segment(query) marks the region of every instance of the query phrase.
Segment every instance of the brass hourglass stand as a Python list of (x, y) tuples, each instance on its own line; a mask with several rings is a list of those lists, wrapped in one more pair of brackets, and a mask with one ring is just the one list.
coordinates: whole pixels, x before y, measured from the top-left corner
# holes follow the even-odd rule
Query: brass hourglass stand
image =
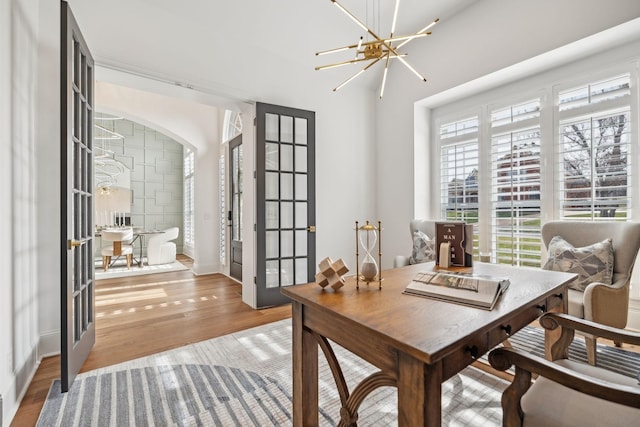
[[(378, 228), (368, 221), (361, 228), (358, 221), (355, 221), (356, 239), (356, 288), (359, 289), (359, 284), (361, 281), (367, 284), (377, 281), (379, 285), (379, 289), (381, 289), (382, 276), (381, 269), (381, 221), (378, 221)], [(359, 249), (361, 245), (366, 253), (361, 265), (359, 258)], [(378, 249), (378, 259), (377, 263), (372, 254), (377, 242)]]

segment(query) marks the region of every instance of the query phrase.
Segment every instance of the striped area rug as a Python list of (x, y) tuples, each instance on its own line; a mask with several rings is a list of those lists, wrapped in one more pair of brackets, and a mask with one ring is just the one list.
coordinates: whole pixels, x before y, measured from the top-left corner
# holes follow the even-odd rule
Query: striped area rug
[[(291, 423), (290, 405), (291, 397), (287, 390), (275, 380), (252, 371), (229, 367), (190, 364), (186, 365), (167, 365), (130, 369), (79, 378), (67, 396), (60, 394), (59, 380), (55, 382), (50, 391), (46, 406), (43, 410), (38, 425), (84, 426), (177, 425), (245, 426), (254, 425), (285, 425)], [(329, 423), (334, 423), (331, 418), (323, 414)]]
[[(284, 320), (266, 325), (78, 375), (70, 391), (61, 395), (58, 380), (53, 383), (37, 424), (42, 427), (63, 426), (267, 426), (288, 426), (292, 425), (291, 320)], [(501, 422), (500, 396), (507, 382), (470, 367), (442, 385), (443, 426), (468, 426), (472, 425), (499, 426)], [(360, 407), (358, 426), (397, 426), (397, 394), (395, 388), (383, 387), (370, 394)], [(320, 351), (319, 384), (320, 426), (336, 426), (339, 420), (339, 397), (329, 368)], [(350, 389), (375, 370), (373, 366), (334, 344), (334, 350), (340, 362)]]
[[(291, 335), (291, 320), (285, 320), (78, 375), (69, 393), (61, 394), (58, 381), (53, 383), (38, 421), (38, 426), (222, 426), (288, 426), (292, 424)], [(508, 383), (473, 367), (469, 367), (443, 384), (442, 407), (442, 426), (501, 426), (500, 397)], [(394, 388), (385, 387), (377, 390), (366, 398), (360, 409), (358, 424), (364, 426), (397, 426), (397, 394)], [(320, 353), (319, 382), (320, 426), (335, 426), (339, 420), (339, 397), (329, 368)], [(634, 377), (640, 368), (640, 355), (623, 350), (599, 346), (599, 364)], [(375, 371), (374, 367), (334, 344), (334, 350), (340, 362), (350, 390), (366, 376)], [(538, 328), (526, 327), (510, 339), (513, 346), (537, 354), (544, 354), (544, 332)], [(585, 359), (584, 342), (578, 337), (571, 346), (570, 354), (577, 359)]]

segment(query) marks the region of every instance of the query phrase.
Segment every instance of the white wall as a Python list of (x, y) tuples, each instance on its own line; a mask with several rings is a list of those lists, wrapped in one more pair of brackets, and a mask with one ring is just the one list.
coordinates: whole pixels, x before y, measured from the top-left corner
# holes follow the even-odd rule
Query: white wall
[[(0, 394), (7, 401), (0, 410), (8, 413), (13, 410), (16, 397), (14, 393), (14, 380), (12, 356), (14, 327), (12, 308), (13, 290), (12, 269), (13, 269), (12, 248), (8, 245), (1, 245), (0, 250), (0, 349)], [(11, 143), (12, 103), (10, 96), (2, 96), (0, 100), (0, 206), (0, 233), (5, 236), (10, 235), (12, 227), (11, 220), (12, 205), (11, 200), (12, 185), (10, 168), (12, 147)], [(12, 85), (11, 38), (12, 23), (11, 8), (10, 2), (0, 2), (0, 94), (10, 94)]]
[[(10, 245), (0, 245), (0, 349), (0, 392), (7, 400), (13, 381), (13, 365), (11, 361), (13, 345), (13, 321), (12, 310), (13, 288), (12, 271), (13, 267), (12, 252)], [(12, 101), (9, 96), (2, 96), (0, 100), (0, 206), (0, 234), (4, 236), (11, 235), (12, 199), (11, 160), (12, 144), (11, 146)], [(11, 41), (12, 20), (10, 2), (0, 2), (0, 93), (5, 94), (11, 93), (12, 82)]]
[(37, 362), (38, 326), (38, 273), (34, 267), (38, 260), (37, 233), (37, 209), (36, 184), (33, 178), (37, 173), (37, 156), (36, 143), (38, 135), (37, 123), (38, 57), (38, 0), (2, 2), (0, 9), (0, 90), (3, 95), (0, 100), (0, 200), (0, 230), (5, 238), (0, 253), (0, 390), (3, 400), (4, 425), (8, 425), (31, 378)]
[[(426, 135), (428, 131), (424, 122), (414, 126), (414, 103), (525, 60), (531, 58), (640, 16), (640, 2), (633, 0), (620, 0), (613, 3), (602, 0), (543, 0), (534, 2), (522, 1), (481, 0), (466, 9), (449, 23), (443, 22), (434, 28), (432, 37), (413, 41), (407, 46), (408, 58), (413, 65), (427, 76), (428, 82), (422, 83), (408, 71), (395, 64), (390, 72), (384, 99), (377, 104), (376, 151), (378, 155), (377, 211), (385, 226), (386, 232), (383, 249), (389, 256), (383, 258), (383, 265), (390, 268), (393, 255), (409, 253), (411, 245), (408, 223), (413, 216), (430, 214), (424, 206), (416, 206), (414, 199), (414, 171), (423, 172), (429, 167), (425, 159), (415, 158), (417, 149), (420, 156), (430, 147), (414, 146), (414, 137)], [(419, 50), (421, 55), (411, 55), (412, 49)], [(509, 76), (502, 75), (502, 83)], [(428, 207), (430, 201), (422, 200)]]

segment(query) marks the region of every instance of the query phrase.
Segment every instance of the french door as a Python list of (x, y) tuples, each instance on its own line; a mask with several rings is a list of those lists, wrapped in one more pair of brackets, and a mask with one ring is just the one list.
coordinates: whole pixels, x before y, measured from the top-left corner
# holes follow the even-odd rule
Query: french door
[(287, 303), (289, 299), (280, 293), (281, 287), (312, 282), (315, 276), (315, 112), (273, 105), (258, 103), (256, 107), (256, 215), (256, 273), (257, 307), (265, 307)]
[(85, 361), (95, 342), (95, 300), (93, 220), (93, 142), (94, 62), (69, 6), (65, 0), (61, 4), (61, 138), (60, 142), (61, 156), (61, 382), (62, 393), (68, 391), (75, 377)]
[(230, 216), (229, 214), (231, 232), (230, 249), (230, 276), (238, 281), (242, 282), (242, 205), (243, 187), (242, 183), (243, 177), (243, 170), (242, 165), (243, 159), (242, 152), (243, 148), (242, 143), (242, 135), (238, 135), (229, 142), (230, 158), (230, 166), (229, 170), (230, 176), (231, 205)]

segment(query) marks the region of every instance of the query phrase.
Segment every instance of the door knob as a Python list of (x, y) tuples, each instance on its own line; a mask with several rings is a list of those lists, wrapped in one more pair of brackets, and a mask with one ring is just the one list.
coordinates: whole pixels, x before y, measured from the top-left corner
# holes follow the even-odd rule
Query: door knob
[(84, 239), (79, 241), (77, 240), (70, 239), (69, 241), (68, 239), (68, 249), (72, 249), (72, 248), (80, 246), (85, 244), (87, 242)]
[(314, 225), (310, 225), (312, 226), (307, 227), (307, 231), (312, 232), (310, 233), (315, 233), (316, 231), (316, 227)]

